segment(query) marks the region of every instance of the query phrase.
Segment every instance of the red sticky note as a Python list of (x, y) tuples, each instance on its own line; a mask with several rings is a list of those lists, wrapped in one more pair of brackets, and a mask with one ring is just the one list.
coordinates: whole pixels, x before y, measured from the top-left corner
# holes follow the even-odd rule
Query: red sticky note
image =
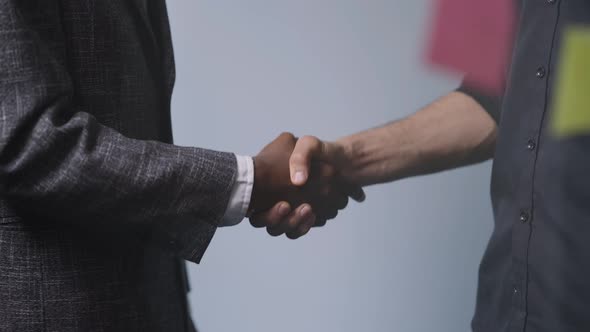
[(507, 72), (512, 49), (516, 20), (516, 11), (514, 0), (435, 0), (434, 7), (435, 11), (427, 57), (430, 63), (465, 75), (466, 84), (491, 94), (501, 94), (504, 90)]

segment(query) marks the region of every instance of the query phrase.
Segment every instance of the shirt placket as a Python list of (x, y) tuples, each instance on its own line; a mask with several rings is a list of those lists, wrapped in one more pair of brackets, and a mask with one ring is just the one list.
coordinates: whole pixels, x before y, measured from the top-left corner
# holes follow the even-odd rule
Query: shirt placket
[(530, 304), (527, 300), (528, 286), (531, 278), (529, 266), (529, 256), (533, 254), (529, 251), (531, 239), (534, 235), (535, 223), (535, 205), (534, 194), (536, 181), (535, 176), (539, 151), (542, 147), (541, 134), (547, 108), (547, 94), (549, 86), (550, 65), (554, 50), (555, 35), (559, 16), (559, 0), (532, 0), (527, 2), (528, 6), (541, 6), (535, 10), (548, 26), (543, 33), (536, 36), (535, 41), (547, 52), (530, 52), (529, 57), (531, 65), (529, 89), (521, 97), (531, 101), (531, 111), (523, 112), (520, 121), (524, 124), (522, 134), (516, 135), (519, 139), (516, 148), (521, 150), (521, 154), (525, 160), (523, 164), (526, 168), (523, 173), (524, 179), (517, 204), (518, 210), (514, 210), (513, 242), (513, 286), (511, 325), (513, 331), (526, 331), (527, 314)]

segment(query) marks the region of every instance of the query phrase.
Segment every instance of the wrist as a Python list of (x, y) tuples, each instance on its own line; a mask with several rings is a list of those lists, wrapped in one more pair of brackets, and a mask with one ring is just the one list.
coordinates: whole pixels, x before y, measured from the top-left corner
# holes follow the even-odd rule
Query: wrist
[(261, 170), (259, 168), (259, 163), (258, 159), (256, 156), (252, 157), (254, 178), (250, 202), (247, 211), (247, 216), (253, 215), (252, 214), (256, 211), (255, 207), (258, 200), (259, 192), (258, 194), (259, 189), (260, 181), (258, 177)]
[(387, 144), (386, 142), (397, 141), (389, 133), (382, 128), (378, 128), (343, 138), (338, 141), (342, 148), (346, 161), (345, 167), (342, 168), (346, 177), (354, 183), (364, 186), (391, 181), (399, 178), (404, 157), (400, 149), (402, 144)]
[(261, 211), (265, 205), (265, 196), (264, 191), (265, 185), (265, 181), (268, 177), (266, 164), (263, 158), (258, 157), (260, 156), (256, 156), (252, 158), (253, 164), (253, 168), (254, 178), (251, 197), (249, 206), (247, 211), (247, 215), (251, 215), (257, 211)]
[(338, 140), (333, 143), (338, 151), (339, 160), (336, 161), (343, 175), (350, 180), (356, 182), (360, 180), (360, 174), (362, 174), (365, 167), (366, 167), (364, 153), (364, 145), (362, 141), (353, 136), (348, 136)]
[(342, 138), (333, 143), (341, 153), (340, 154), (343, 160), (339, 161), (343, 163), (345, 162), (351, 165), (355, 160), (359, 160), (363, 150), (363, 145), (361, 141), (357, 139), (353, 136), (348, 136), (343, 138)]

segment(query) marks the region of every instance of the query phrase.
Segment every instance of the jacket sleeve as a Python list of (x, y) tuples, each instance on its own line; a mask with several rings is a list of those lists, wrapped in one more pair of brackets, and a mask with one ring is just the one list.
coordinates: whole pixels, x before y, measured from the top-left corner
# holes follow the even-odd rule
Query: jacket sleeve
[(111, 231), (123, 229), (151, 232), (155, 230), (176, 253), (191, 261), (199, 262), (212, 237), (227, 205), (236, 171), (235, 155), (196, 148), (182, 147), (157, 142), (131, 139), (101, 124), (92, 115), (77, 110), (71, 78), (67, 71), (64, 40), (59, 11), (55, 1), (0, 0), (0, 198), (11, 202), (21, 214), (39, 216), (45, 222), (62, 222), (72, 226)]

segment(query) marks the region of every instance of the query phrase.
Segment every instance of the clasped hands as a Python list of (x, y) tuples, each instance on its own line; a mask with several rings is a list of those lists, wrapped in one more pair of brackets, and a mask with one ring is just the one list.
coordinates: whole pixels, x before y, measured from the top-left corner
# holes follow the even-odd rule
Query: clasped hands
[(248, 214), (252, 225), (258, 228), (264, 227), (271, 236), (285, 235), (292, 240), (307, 234), (312, 227), (325, 225), (326, 221), (335, 218), (338, 212), (346, 207), (350, 198), (360, 202), (366, 198), (363, 189), (342, 171), (346, 168), (346, 150), (344, 146), (334, 143), (325, 143), (314, 137), (308, 136), (298, 139), (289, 133), (284, 133), (267, 145), (254, 159), (254, 185)]

